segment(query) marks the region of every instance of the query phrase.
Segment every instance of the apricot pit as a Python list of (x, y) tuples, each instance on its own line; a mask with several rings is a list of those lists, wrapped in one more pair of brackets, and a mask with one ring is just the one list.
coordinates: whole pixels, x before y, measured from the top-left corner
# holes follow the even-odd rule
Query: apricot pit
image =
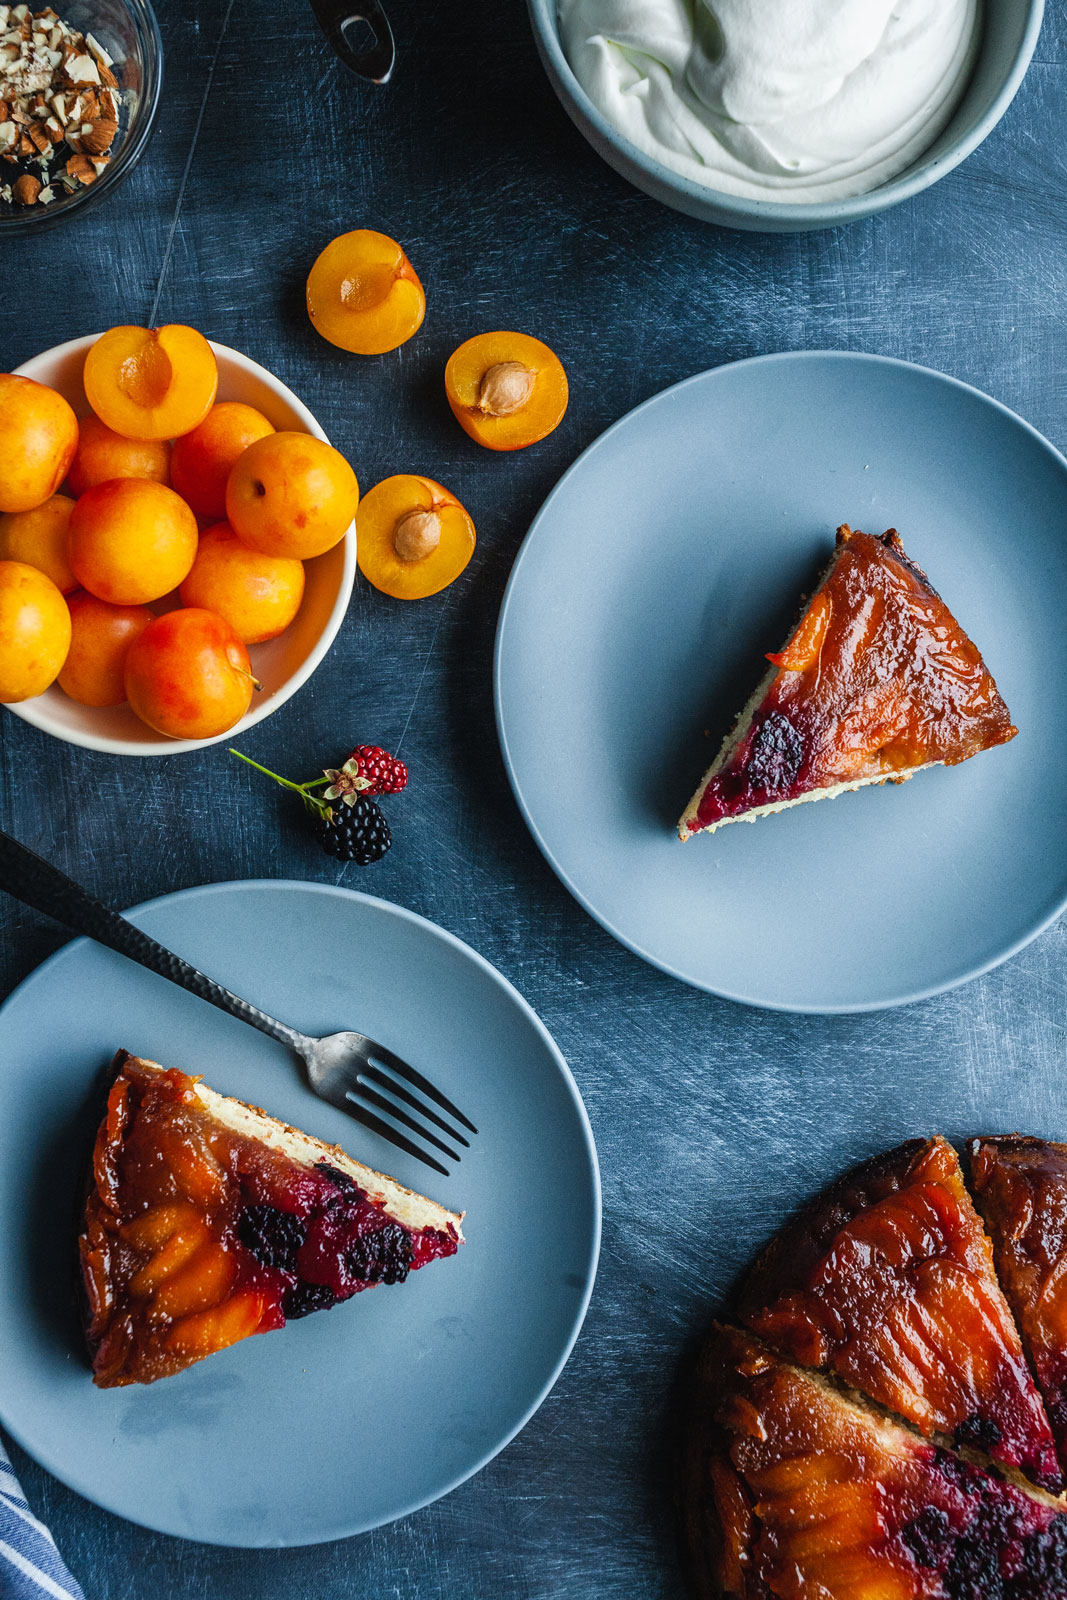
[(417, 599), (433, 595), (448, 586), (466, 568), (475, 547), (475, 529), (468, 513), (451, 492), (435, 481), (418, 475), (402, 474), (385, 479), (365, 495), (357, 513), (357, 559), (364, 576), (379, 590), (397, 599)]
[(445, 388), (450, 408), (468, 435), (487, 448), (502, 451), (524, 448), (544, 438), (560, 423), (568, 403), (568, 383), (563, 366), (550, 347), (529, 335), (512, 332), (492, 332), (473, 337), (454, 351), (445, 368)]

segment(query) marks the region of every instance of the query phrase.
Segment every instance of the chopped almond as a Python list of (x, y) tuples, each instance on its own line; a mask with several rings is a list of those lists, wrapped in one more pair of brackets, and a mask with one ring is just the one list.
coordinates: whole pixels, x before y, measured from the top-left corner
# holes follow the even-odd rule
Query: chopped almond
[(35, 204), (42, 190), (42, 185), (39, 179), (31, 174), (25, 173), (18, 178), (13, 187), (14, 198), (22, 205), (30, 205)]

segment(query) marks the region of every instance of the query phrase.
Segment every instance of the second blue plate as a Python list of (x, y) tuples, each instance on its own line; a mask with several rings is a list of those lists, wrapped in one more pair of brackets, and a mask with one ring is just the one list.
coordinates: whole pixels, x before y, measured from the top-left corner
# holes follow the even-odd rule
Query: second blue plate
[[(606, 928), (639, 955), (692, 984), (752, 1004), (799, 1011), (854, 1011), (905, 1003), (970, 979), (1016, 952), (1067, 905), (1067, 764), (1059, 642), (1067, 635), (1067, 463), (1037, 432), (990, 397), (942, 375), (883, 357), (818, 352), (762, 357), (704, 373), (662, 393), (616, 423), (572, 466), (540, 510), (517, 560), (501, 612), (496, 653), (496, 705), (501, 743), (514, 790), (535, 839), (565, 884)], [(905, 786), (873, 788), (680, 844), (673, 827), (722, 736), (759, 678), (763, 652), (779, 649), (799, 601), (831, 551), (835, 525), (844, 522), (877, 534), (892, 525), (983, 652), (1020, 730), (1016, 740), (956, 768), (927, 771)]]
[[(299, 1545), (358, 1533), (423, 1506), (470, 1476), (513, 1437), (545, 1397), (574, 1343), (589, 1300), (599, 1245), (600, 1193), (592, 1136), (576, 1086), (549, 1034), (514, 989), (468, 946), (411, 912), (345, 889), (290, 882), (244, 882), (186, 891), (141, 906), (131, 920), (234, 990), (303, 1030), (318, 1034), (355, 1024), (427, 1073), (478, 1124), (479, 1137), (447, 1180), (438, 1176), (312, 1095), (284, 1048), (142, 968), (83, 938), (60, 950), (17, 989), (0, 1011), (0, 1347), (3, 1361), (0, 1419), (18, 1441), (62, 1480), (109, 1510), (173, 1535), (231, 1545)], [(102, 1391), (92, 1386), (73, 1303), (75, 1203), (92, 1139), (90, 1088), (117, 1046), (203, 1076), (212, 1087), (263, 1107), (467, 1215), (459, 1255), (270, 1334), (251, 1338), (157, 1384)]]

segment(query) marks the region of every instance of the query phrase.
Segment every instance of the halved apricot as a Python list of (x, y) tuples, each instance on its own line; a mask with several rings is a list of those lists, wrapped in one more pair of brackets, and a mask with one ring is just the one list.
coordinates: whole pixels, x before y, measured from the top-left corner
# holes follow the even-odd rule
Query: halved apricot
[(367, 355), (385, 353), (406, 342), (421, 326), (425, 312), (425, 292), (402, 247), (388, 236), (372, 230), (358, 229), (337, 237), (319, 254), (308, 277), (306, 291), (308, 315), (317, 331), (332, 344), (347, 351)]
[(0, 559), (22, 561), (49, 576), (63, 594), (70, 594), (78, 585), (70, 565), (67, 552), (69, 524), (75, 501), (57, 493), (33, 510), (0, 514)]
[(230, 473), (226, 491), (226, 517), (238, 538), (261, 553), (304, 560), (320, 555), (341, 541), (354, 517), (359, 497), (358, 482), (350, 465), (338, 451), (321, 439), (294, 431), (280, 431), (254, 442), (242, 453)]
[(513, 332), (493, 332), (472, 337), (454, 351), (445, 368), (445, 391), (452, 411), (468, 435), (487, 448), (503, 451), (525, 448), (548, 435), (560, 423), (568, 404), (568, 382), (562, 363), (549, 347), (532, 336)]
[(125, 325), (113, 328), (99, 338), (86, 355), (83, 378), (86, 395), (94, 412), (106, 425), (125, 438), (163, 440), (187, 434), (203, 420), (214, 403), (218, 384), (217, 363), (208, 341), (197, 330), (181, 325), (168, 325), (154, 330)]
[(67, 401), (58, 392), (32, 379), (16, 374), (0, 374), (0, 512), (28, 511), (42, 504), (60, 487), (75, 454), (79, 431), (76, 416)]
[(80, 421), (78, 445), (67, 479), (69, 490), (76, 498), (97, 484), (115, 478), (143, 478), (169, 485), (171, 446), (167, 441), (124, 438), (94, 415)]
[(225, 401), (214, 405), (201, 423), (189, 433), (177, 439), (174, 446), (171, 466), (173, 487), (200, 518), (217, 520), (225, 517), (225, 495), (228, 476), (237, 459), (251, 443), (274, 432), (273, 426), (263, 414), (251, 406), (239, 402)]
[(263, 1319), (267, 1306), (265, 1295), (255, 1290), (244, 1290), (234, 1295), (220, 1306), (186, 1316), (173, 1326), (165, 1338), (167, 1346), (182, 1355), (191, 1355), (198, 1358), (227, 1347), (255, 1333)]
[(773, 664), (788, 671), (801, 672), (814, 664), (820, 654), (829, 625), (832, 607), (832, 602), (828, 593), (822, 591), (814, 596), (806, 613), (797, 627), (785, 650), (777, 653), (768, 653), (766, 659)]
[(152, 1313), (163, 1318), (175, 1318), (206, 1310), (218, 1304), (228, 1292), (236, 1275), (236, 1263), (233, 1256), (220, 1244), (213, 1240), (203, 1245), (180, 1269), (169, 1275), (154, 1294)]
[(399, 599), (416, 599), (434, 595), (452, 583), (468, 565), (475, 547), (475, 530), (471, 517), (457, 499), (439, 483), (421, 476), (402, 473), (383, 480), (365, 495), (357, 512), (357, 561), (364, 576), (380, 591)]

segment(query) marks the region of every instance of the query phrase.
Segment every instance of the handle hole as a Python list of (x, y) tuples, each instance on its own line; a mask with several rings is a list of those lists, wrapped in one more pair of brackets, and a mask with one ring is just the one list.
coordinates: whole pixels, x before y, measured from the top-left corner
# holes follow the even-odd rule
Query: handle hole
[(361, 15), (354, 15), (347, 18), (341, 25), (341, 31), (346, 45), (355, 55), (364, 55), (378, 46), (378, 38), (376, 32), (366, 17)]

